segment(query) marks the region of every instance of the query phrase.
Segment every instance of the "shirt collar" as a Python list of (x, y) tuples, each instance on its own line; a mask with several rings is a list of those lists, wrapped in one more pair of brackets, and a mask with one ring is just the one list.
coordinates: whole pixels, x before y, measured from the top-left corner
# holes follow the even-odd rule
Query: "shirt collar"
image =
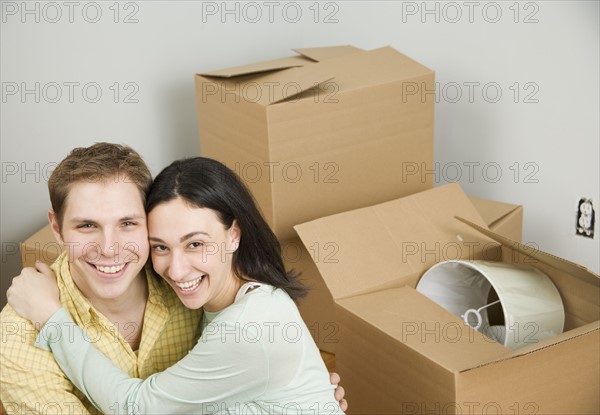
[[(76, 285), (73, 280), (70, 270), (70, 264), (68, 259), (67, 252), (63, 252), (52, 265), (51, 268), (56, 276), (60, 292), (61, 302), (77, 323), (86, 324), (90, 323), (94, 319), (100, 319), (105, 318), (102, 314), (97, 311)], [(170, 287), (164, 287), (160, 280), (154, 275), (150, 261), (145, 264), (144, 270), (149, 289), (149, 294), (148, 301), (159, 306), (165, 306), (165, 288), (169, 291)]]

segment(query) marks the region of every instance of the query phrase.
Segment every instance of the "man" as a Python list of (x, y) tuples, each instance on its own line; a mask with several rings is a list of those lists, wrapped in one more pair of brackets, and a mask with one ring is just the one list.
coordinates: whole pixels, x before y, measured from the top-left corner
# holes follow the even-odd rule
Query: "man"
[[(151, 174), (140, 156), (129, 147), (99, 142), (91, 147), (74, 149), (52, 173), (48, 183), (52, 209), (48, 214), (53, 233), (65, 251), (51, 267), (57, 277), (62, 305), (102, 352), (131, 377), (145, 378), (153, 373), (164, 370), (185, 356), (198, 340), (201, 312), (185, 308), (167, 284), (146, 265), (149, 253), (144, 205), (147, 192), (152, 181)], [(0, 399), (9, 414), (98, 414), (97, 410), (66, 378), (50, 353), (34, 347), (37, 330), (26, 320), (19, 317), (9, 305), (0, 312)], [(335, 396), (343, 398), (343, 389), (339, 388)], [(44, 264), (37, 264), (38, 272)], [(32, 268), (22, 272), (34, 272)]]
[[(144, 206), (146, 193), (152, 180), (149, 170), (139, 155), (129, 147), (100, 143), (87, 148), (79, 148), (72, 151), (53, 172), (48, 183), (52, 209), (48, 215), (54, 235), (65, 251), (52, 266), (60, 285), (61, 301), (78, 325), (82, 326), (100, 349), (123, 370), (133, 376), (144, 378), (155, 372), (163, 370), (184, 356), (199, 337), (200, 312), (186, 309), (161, 279), (154, 276), (149, 268), (144, 269), (149, 254)], [(7, 305), (0, 314), (0, 327), (2, 340), (0, 368), (0, 398), (8, 413), (49, 413), (66, 414), (99, 413), (65, 377), (51, 355), (33, 347), (36, 330), (29, 322), (18, 317)]]

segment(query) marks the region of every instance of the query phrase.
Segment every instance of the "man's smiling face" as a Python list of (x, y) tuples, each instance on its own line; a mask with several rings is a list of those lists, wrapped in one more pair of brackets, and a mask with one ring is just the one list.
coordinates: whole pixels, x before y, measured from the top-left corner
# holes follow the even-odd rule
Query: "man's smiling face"
[(133, 284), (148, 258), (149, 250), (146, 216), (142, 199), (137, 186), (125, 177), (121, 176), (117, 180), (109, 178), (98, 182), (83, 181), (77, 182), (70, 186), (60, 230), (55, 213), (51, 212), (50, 219), (55, 235), (68, 253), (71, 273), (74, 281), (85, 297), (92, 301), (118, 299), (134, 288)]

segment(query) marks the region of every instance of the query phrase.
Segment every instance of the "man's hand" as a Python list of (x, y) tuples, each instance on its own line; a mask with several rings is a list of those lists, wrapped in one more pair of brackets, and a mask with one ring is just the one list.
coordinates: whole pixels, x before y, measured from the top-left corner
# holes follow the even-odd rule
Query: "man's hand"
[(35, 268), (24, 268), (19, 276), (13, 278), (12, 284), (7, 291), (7, 298), (8, 302), (18, 314), (32, 322), (37, 327), (42, 327), (46, 322), (61, 306), (56, 278), (51, 270), (47, 265), (40, 261), (36, 261)]
[(347, 412), (348, 404), (345, 398), (344, 400), (345, 391), (343, 387), (338, 385), (341, 380), (340, 376), (336, 372), (330, 374), (330, 380), (331, 384), (337, 386), (334, 393), (335, 399), (339, 402), (341, 410), (344, 412)]

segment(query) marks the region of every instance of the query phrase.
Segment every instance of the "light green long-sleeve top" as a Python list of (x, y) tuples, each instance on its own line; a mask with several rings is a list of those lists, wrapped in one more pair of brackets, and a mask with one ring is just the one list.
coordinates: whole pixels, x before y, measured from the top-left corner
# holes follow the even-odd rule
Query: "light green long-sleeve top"
[(206, 312), (201, 338), (187, 356), (173, 366), (144, 380), (131, 378), (116, 367), (86, 340), (93, 337), (75, 325), (66, 311), (62, 308), (54, 314), (38, 335), (36, 346), (52, 351), (64, 372), (98, 409), (105, 413), (132, 414), (182, 414), (186, 413), (219, 414), (341, 414), (328, 374), (317, 348), (293, 301), (283, 290), (267, 285), (263, 285), (237, 299), (233, 304), (217, 313)]

